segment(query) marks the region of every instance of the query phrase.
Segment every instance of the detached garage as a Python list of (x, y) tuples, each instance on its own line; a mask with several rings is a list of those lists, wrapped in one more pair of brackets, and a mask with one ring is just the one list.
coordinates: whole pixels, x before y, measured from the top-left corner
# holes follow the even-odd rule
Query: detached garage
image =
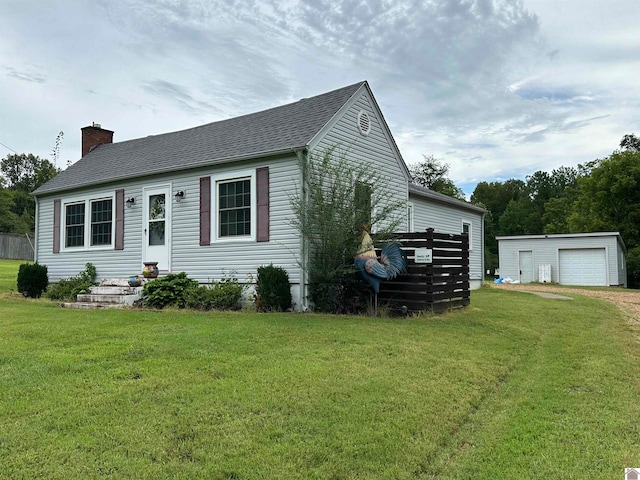
[(498, 242), (500, 273), (503, 278), (509, 277), (522, 283), (539, 282), (553, 282), (565, 285), (588, 286), (627, 286), (625, 260), (626, 248), (619, 232), (594, 232), (592, 233), (540, 235), (510, 236), (495, 237)]

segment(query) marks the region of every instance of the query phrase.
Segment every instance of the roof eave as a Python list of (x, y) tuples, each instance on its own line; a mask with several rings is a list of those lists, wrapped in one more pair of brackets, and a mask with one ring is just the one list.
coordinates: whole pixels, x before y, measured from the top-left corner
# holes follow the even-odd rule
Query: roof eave
[(40, 192), (41, 187), (30, 193), (35, 197), (44, 196), (52, 194), (105, 184), (116, 183), (120, 181), (142, 178), (147, 176), (167, 174), (178, 171), (191, 170), (217, 165), (250, 160), (257, 160), (261, 158), (282, 155), (290, 153), (294, 154), (296, 150), (307, 148), (307, 144), (306, 145), (293, 146), (283, 149), (259, 152), (249, 155), (242, 155), (226, 157), (222, 159), (211, 160), (187, 166), (177, 166), (169, 168), (156, 170), (133, 177), (128, 175), (124, 175), (113, 177), (108, 180), (99, 180), (69, 187), (63, 187), (51, 189)]
[(417, 185), (409, 181), (409, 194), (415, 194), (422, 197), (443, 203), (473, 211), (479, 213), (486, 214), (487, 210), (481, 207), (472, 204), (465, 201), (448, 196), (425, 188)]

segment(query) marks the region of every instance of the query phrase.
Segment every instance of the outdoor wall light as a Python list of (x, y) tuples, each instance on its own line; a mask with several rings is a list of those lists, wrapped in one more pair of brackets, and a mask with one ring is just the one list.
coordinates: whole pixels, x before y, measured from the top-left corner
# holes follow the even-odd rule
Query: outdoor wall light
[(126, 199), (126, 204), (128, 208), (131, 208), (135, 203), (135, 197), (130, 197)]
[(185, 197), (185, 192), (182, 190), (180, 190), (176, 192), (174, 196), (175, 196), (176, 202), (180, 203), (179, 202)]

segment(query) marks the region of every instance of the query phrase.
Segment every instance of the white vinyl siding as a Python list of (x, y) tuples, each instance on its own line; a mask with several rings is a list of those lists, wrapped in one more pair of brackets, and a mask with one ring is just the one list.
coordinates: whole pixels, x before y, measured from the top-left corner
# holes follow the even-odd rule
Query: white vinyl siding
[[(334, 147), (337, 155), (343, 154), (352, 164), (359, 164), (384, 180), (382, 185), (372, 185), (375, 197), (375, 188), (384, 188), (390, 195), (392, 201), (404, 202), (400, 211), (394, 214), (401, 219), (401, 230), (407, 223), (407, 216), (406, 203), (408, 199), (408, 178), (402, 161), (398, 156), (388, 135), (378, 110), (367, 92), (363, 91), (360, 95), (353, 99), (351, 103), (346, 105), (343, 115), (330, 125), (326, 131), (312, 143), (312, 153), (320, 154), (326, 149)], [(360, 130), (363, 112), (368, 115), (368, 133), (364, 136)]]
[[(72, 276), (83, 270), (86, 262), (94, 263), (99, 278), (123, 278), (140, 273), (142, 268), (143, 202), (143, 187), (171, 182), (173, 194), (181, 189), (186, 194), (178, 204), (172, 194), (169, 199), (172, 203), (171, 230), (172, 237), (171, 272), (185, 272), (192, 278), (204, 283), (234, 274), (240, 282), (255, 282), (258, 266), (272, 264), (281, 266), (287, 270), (292, 284), (297, 284), (300, 278), (298, 265), (300, 240), (298, 233), (289, 223), (293, 215), (288, 197), (299, 186), (298, 159), (293, 156), (260, 161), (243, 163), (241, 168), (231, 164), (215, 168), (201, 169), (122, 182), (112, 188), (124, 188), (124, 198), (135, 197), (135, 203), (129, 208), (124, 208), (124, 249), (72, 249), (53, 255), (53, 201), (63, 197), (54, 195), (39, 198), (38, 217), (38, 262), (48, 266), (49, 277), (52, 282)], [(199, 177), (210, 175), (217, 179), (229, 179), (238, 178), (238, 173), (255, 172), (255, 168), (269, 165), (270, 173), (270, 241), (262, 243), (248, 242), (244, 238), (227, 239), (204, 246), (199, 246)], [(103, 186), (100, 190), (88, 189), (81, 194), (86, 198), (100, 198), (105, 195)], [(62, 203), (69, 203), (63, 198)]]
[(472, 288), (478, 288), (483, 278), (483, 263), (482, 252), (483, 248), (482, 229), (482, 213), (477, 213), (445, 203), (440, 202), (411, 193), (410, 197), (413, 215), (413, 231), (422, 232), (429, 228), (433, 228), (436, 232), (458, 234), (463, 233), (464, 223), (468, 224), (469, 231), (470, 265), (470, 280), (475, 281)]

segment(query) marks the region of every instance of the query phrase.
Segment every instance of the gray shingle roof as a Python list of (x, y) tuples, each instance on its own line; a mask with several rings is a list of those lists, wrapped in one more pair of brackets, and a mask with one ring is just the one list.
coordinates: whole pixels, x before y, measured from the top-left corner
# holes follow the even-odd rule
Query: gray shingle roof
[(239, 159), (264, 156), (303, 147), (322, 129), (365, 82), (361, 82), (286, 105), (185, 130), (99, 146), (35, 191), (34, 195), (38, 195), (154, 174), (221, 163)]
[(479, 213), (488, 213), (485, 209), (465, 201), (457, 199), (421, 186), (411, 182), (409, 184), (409, 193), (418, 195), (442, 203), (449, 204), (456, 207), (465, 209)]

